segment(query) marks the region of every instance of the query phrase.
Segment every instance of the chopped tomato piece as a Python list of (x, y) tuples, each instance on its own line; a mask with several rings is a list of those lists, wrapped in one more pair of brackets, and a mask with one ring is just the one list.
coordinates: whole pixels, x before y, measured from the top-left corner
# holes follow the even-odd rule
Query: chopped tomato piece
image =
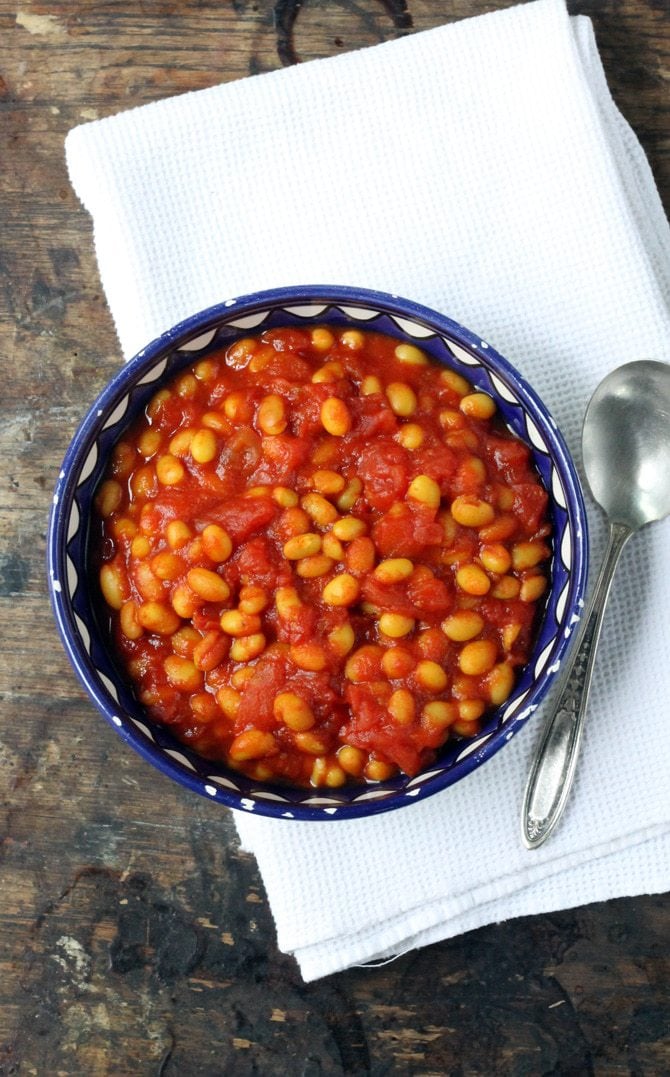
[(452, 608), (454, 603), (453, 588), (448, 586), (445, 581), (436, 576), (433, 572), (425, 568), (418, 568), (408, 580), (407, 589), (407, 594), (416, 608), (422, 615), (429, 614), (443, 615)]
[(451, 489), (451, 484), (458, 466), (458, 455), (445, 444), (435, 443), (422, 448), (420, 460), (421, 472), (432, 478), (439, 484), (442, 496), (449, 496)]
[(410, 466), (409, 455), (406, 450), (389, 438), (380, 438), (362, 451), (360, 458), (358, 473), (364, 484), (364, 494), (373, 509), (384, 512), (405, 495), (409, 481)]
[(286, 679), (287, 663), (284, 654), (269, 654), (257, 663), (250, 678), (245, 685), (235, 719), (235, 731), (240, 732), (250, 726), (265, 730), (272, 730), (277, 724), (273, 711), (274, 698), (282, 690)]
[(545, 490), (536, 483), (528, 483), (517, 484), (512, 487), (515, 496), (512, 508), (513, 513), (523, 524), (527, 534), (531, 535), (536, 533), (540, 527), (540, 523), (546, 511), (548, 500), (548, 496)]
[(517, 439), (510, 437), (505, 438), (489, 433), (484, 440), (484, 448), (487, 456), (502, 474), (506, 481), (512, 483), (523, 480), (528, 473), (530, 453), (529, 447)]
[(279, 511), (279, 507), (268, 497), (236, 497), (217, 505), (210, 505), (207, 515), (208, 521), (217, 523), (224, 527), (234, 543), (242, 542), (268, 525)]
[(380, 517), (373, 527), (372, 536), (379, 551), (384, 557), (405, 557), (412, 558), (421, 554), (425, 547), (439, 545), (443, 539), (443, 529), (435, 519), (435, 511), (416, 502), (402, 505), (398, 510)]

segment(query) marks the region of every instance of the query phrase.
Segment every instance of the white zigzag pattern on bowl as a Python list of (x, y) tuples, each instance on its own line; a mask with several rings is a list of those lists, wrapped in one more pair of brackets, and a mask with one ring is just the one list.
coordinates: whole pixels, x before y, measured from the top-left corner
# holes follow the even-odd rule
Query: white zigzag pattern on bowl
[(129, 397), (127, 394), (119, 403), (112, 413), (109, 416), (102, 429), (105, 430), (116, 424), (124, 416), (128, 406), (129, 401)]
[(468, 366), (480, 366), (482, 365), (480, 361), (470, 353), (450, 339), (444, 339), (451, 353), (462, 363)]
[(79, 509), (76, 502), (73, 501), (67, 533), (67, 542), (69, 543), (79, 529), (80, 519)]
[(90, 656), (91, 644), (90, 635), (88, 629), (79, 616), (75, 614), (75, 621), (85, 647)]
[(552, 480), (551, 487), (554, 498), (561, 508), (567, 509), (567, 506), (564, 489), (557, 471), (553, 468), (552, 473)]
[(318, 316), (324, 312), (328, 307), (324, 304), (317, 306), (304, 305), (285, 308), (286, 312), (298, 317), (302, 317), (306, 318), (311, 317)]
[(570, 587), (569, 581), (568, 580), (556, 603), (555, 616), (557, 624), (561, 623), (565, 609)]
[(371, 309), (360, 307), (339, 307), (340, 311), (348, 317), (360, 321), (368, 321), (379, 316), (379, 312)]
[(143, 378), (138, 381), (137, 385), (149, 384), (157, 380), (163, 373), (167, 365), (167, 357), (166, 357), (149, 370), (149, 371)]
[(561, 538), (560, 546), (561, 558), (565, 567), (569, 570), (572, 554), (572, 541), (569, 529), (566, 527)]
[(92, 447), (81, 469), (80, 476), (80, 482), (85, 481), (93, 471), (98, 459), (98, 447), (96, 442)]
[(396, 317), (392, 317), (392, 320), (401, 331), (416, 339), (423, 339), (434, 335), (432, 331), (426, 327), (421, 326), (417, 323)]
[(208, 346), (213, 340), (216, 334), (216, 329), (213, 329), (194, 338), (193, 338), (183, 345), (178, 350), (181, 352), (193, 352), (201, 350)]
[(500, 378), (494, 374), (489, 374), (490, 378), (493, 385), (498, 394), (509, 403), (518, 404), (518, 401), (516, 397)]
[(114, 700), (118, 703), (120, 702), (119, 698), (118, 693), (113, 683), (106, 675), (99, 671), (98, 670), (100, 678), (102, 682), (105, 686), (107, 690)]
[(238, 785), (233, 781), (222, 776), (217, 776), (209, 775), (208, 777), (211, 782), (219, 786), (227, 789), (231, 789), (235, 791), (239, 791)]
[(180, 751), (172, 749), (165, 749), (165, 753), (173, 758), (175, 761), (179, 762), (195, 773), (195, 768), (192, 762)]
[(456, 758), (458, 761), (472, 754), (488, 740), (491, 735), (490, 733), (468, 744), (459, 754)]
[(287, 798), (278, 794), (270, 792), (262, 791), (257, 791), (256, 794), (257, 798), (270, 801), (276, 801), (282, 803), (288, 803)]
[(146, 725), (146, 724), (130, 716), (131, 721), (139, 731), (143, 733), (152, 743), (155, 743), (155, 739), (151, 731)]
[(540, 433), (535, 424), (527, 415), (524, 416), (526, 428), (530, 442), (539, 450), (545, 454), (548, 452), (546, 444), (540, 434)]
[(528, 692), (526, 691), (511, 701), (507, 706), (502, 716), (502, 724), (505, 724), (515, 713), (528, 694)]
[(542, 652), (535, 663), (534, 672), (535, 677), (539, 677), (545, 668), (548, 661), (551, 650), (554, 644), (554, 639), (552, 639)]
[(248, 329), (258, 327), (269, 316), (269, 311), (259, 312), (254, 314), (228, 323), (235, 328)]

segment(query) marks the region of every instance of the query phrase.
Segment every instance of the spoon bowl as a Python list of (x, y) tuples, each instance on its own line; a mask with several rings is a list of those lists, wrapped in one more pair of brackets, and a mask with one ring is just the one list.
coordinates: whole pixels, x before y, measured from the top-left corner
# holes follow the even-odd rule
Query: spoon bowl
[(639, 360), (621, 366), (606, 377), (593, 394), (585, 415), (582, 438), (583, 463), (591, 492), (611, 521), (626, 525), (633, 531), (670, 513), (670, 366), (653, 360)]
[(606, 604), (620, 554), (629, 538), (642, 526), (670, 515), (670, 365), (653, 360), (638, 360), (626, 364), (609, 373), (593, 393), (585, 414), (582, 435), (583, 462), (590, 490), (609, 518), (609, 540), (600, 573), (577, 636), (573, 655), (563, 672), (562, 689), (536, 751), (525, 794), (522, 812), (522, 838), (528, 849), (538, 848), (555, 828), (564, 811), (574, 777), (588, 701), (592, 673)]

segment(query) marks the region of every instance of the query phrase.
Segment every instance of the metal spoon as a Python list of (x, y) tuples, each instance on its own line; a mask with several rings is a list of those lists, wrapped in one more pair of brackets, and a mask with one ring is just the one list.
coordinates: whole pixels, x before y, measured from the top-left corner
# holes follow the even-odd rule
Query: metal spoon
[(591, 491), (609, 519), (609, 541), (595, 589), (586, 609), (571, 660), (563, 673), (561, 694), (539, 744), (526, 788), (522, 816), (522, 837), (529, 850), (542, 844), (557, 824), (563, 812), (573, 780), (588, 701), (591, 677), (605, 608), (618, 559), (627, 540), (644, 525), (670, 514), (670, 365), (648, 359), (626, 363), (608, 375), (597, 388), (588, 405), (582, 431), (583, 464)]

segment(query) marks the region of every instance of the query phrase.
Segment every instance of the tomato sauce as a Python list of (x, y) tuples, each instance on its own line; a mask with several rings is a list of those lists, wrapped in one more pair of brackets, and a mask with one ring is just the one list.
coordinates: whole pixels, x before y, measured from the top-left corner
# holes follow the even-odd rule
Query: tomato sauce
[(374, 332), (322, 328), (281, 328), (239, 341), (197, 363), (155, 394), (144, 414), (116, 445), (96, 499), (101, 593), (109, 611), (114, 646), (140, 701), (149, 714), (204, 757), (223, 762), (260, 780), (335, 788), (348, 782), (385, 780), (401, 772), (412, 776), (431, 763), (448, 738), (476, 736), (486, 710), (504, 703), (529, 655), (551, 555), (546, 493), (532, 465), (529, 449), (501, 425), (492, 398), (474, 389), (460, 374), (434, 363), (420, 348)]

